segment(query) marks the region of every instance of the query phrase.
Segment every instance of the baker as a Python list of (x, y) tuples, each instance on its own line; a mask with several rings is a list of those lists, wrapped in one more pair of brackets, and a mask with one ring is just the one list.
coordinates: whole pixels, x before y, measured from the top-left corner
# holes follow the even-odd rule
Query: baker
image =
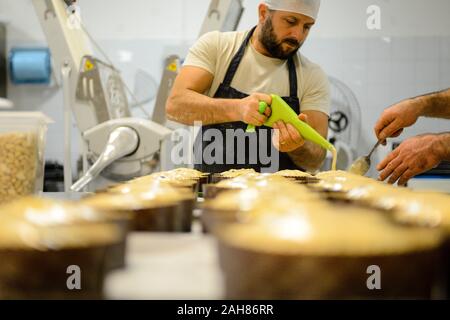
[[(169, 119), (192, 126), (199, 121), (202, 126), (194, 147), (196, 156), (195, 168), (205, 172), (221, 172), (231, 169), (252, 168), (258, 171), (275, 171), (283, 169), (317, 170), (325, 159), (325, 151), (318, 146), (304, 140), (293, 126), (280, 121), (274, 125), (274, 129), (262, 126), (271, 112), (269, 106), (261, 115), (258, 110), (260, 100), (271, 105), (271, 93), (280, 95), (298, 115), (300, 119), (307, 122), (323, 136), (327, 137), (329, 106), (330, 102), (328, 78), (321, 68), (304, 57), (299, 51), (316, 21), (321, 0), (267, 0), (258, 5), (258, 24), (250, 30), (237, 32), (210, 32), (201, 37), (189, 51), (182, 68), (176, 79), (166, 106), (167, 115)], [(248, 124), (257, 126), (256, 134), (244, 132)], [(266, 153), (270, 153), (269, 159)]]
[[(409, 138), (403, 142), (382, 161), (377, 167), (380, 172), (379, 179), (384, 181), (388, 178), (388, 182), (392, 184), (398, 181), (398, 185), (406, 185), (407, 181), (413, 177), (429, 170), (437, 166), (441, 161), (450, 161), (450, 131), (437, 134), (425, 134)], [(450, 119), (450, 89), (404, 100), (386, 109), (378, 120), (374, 128), (376, 136), (380, 141), (390, 137), (396, 137), (400, 135), (404, 129), (416, 123), (419, 117), (428, 117)]]

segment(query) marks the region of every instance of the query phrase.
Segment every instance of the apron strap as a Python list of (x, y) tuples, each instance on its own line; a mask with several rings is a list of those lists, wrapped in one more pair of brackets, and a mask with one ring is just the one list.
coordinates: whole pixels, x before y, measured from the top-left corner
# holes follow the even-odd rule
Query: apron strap
[(243, 57), (245, 53), (246, 48), (256, 28), (256, 26), (250, 30), (250, 31), (241, 45), (238, 51), (234, 57), (233, 58), (227, 70), (223, 83), (226, 86), (230, 86), (233, 79)]
[(293, 57), (290, 57), (288, 60), (289, 81), (290, 82), (289, 87), (290, 85), (290, 97), (293, 98), (297, 98), (298, 96), (298, 90), (297, 73), (295, 63)]

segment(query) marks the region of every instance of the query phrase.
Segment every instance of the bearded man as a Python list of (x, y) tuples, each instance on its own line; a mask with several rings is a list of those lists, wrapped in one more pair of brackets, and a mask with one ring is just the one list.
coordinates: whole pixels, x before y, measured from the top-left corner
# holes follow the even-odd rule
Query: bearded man
[[(175, 82), (166, 106), (168, 119), (192, 126), (198, 121), (202, 126), (195, 145), (197, 149), (195, 168), (210, 173), (222, 172), (230, 169), (253, 168), (257, 171), (274, 171), (288, 169), (317, 170), (322, 165), (326, 152), (318, 146), (304, 140), (297, 130), (291, 125), (280, 121), (275, 124), (273, 129), (263, 125), (271, 113), (270, 106), (261, 115), (258, 104), (262, 101), (271, 104), (271, 94), (276, 94), (282, 97), (298, 115), (300, 119), (307, 122), (323, 136), (327, 138), (330, 99), (328, 78), (321, 68), (304, 57), (299, 51), (316, 21), (321, 0), (266, 0), (258, 6), (258, 24), (252, 30), (233, 32), (211, 32), (201, 37), (191, 49)], [(247, 124), (257, 126), (256, 133), (246, 133)], [(270, 158), (266, 153), (270, 150)]]

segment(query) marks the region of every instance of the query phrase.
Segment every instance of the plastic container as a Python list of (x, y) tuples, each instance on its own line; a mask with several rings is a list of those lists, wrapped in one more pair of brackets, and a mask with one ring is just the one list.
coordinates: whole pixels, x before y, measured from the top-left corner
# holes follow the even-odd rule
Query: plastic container
[(52, 120), (40, 112), (0, 112), (0, 205), (15, 198), (26, 195), (35, 194), (43, 190), (44, 167), (44, 156), (46, 140), (47, 126)]

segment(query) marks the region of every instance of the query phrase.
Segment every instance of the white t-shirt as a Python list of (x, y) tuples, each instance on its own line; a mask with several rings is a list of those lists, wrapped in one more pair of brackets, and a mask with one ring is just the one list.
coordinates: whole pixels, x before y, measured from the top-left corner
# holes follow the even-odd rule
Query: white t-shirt
[[(246, 49), (245, 54), (230, 86), (241, 92), (248, 94), (256, 92), (270, 94), (276, 94), (283, 97), (289, 96), (289, 76), (287, 64), (287, 60), (282, 60), (265, 56), (257, 51), (250, 42)], [(191, 47), (183, 65), (200, 67), (213, 75), (214, 79), (212, 84), (205, 94), (213, 97), (224, 78), (232, 59), (245, 39), (249, 31), (233, 32), (223, 32), (214, 31), (204, 35)], [(298, 95), (301, 105), (301, 111), (312, 110), (319, 111), (329, 115), (330, 101), (329, 83), (326, 75), (320, 67), (298, 53), (294, 58), (297, 71), (298, 89)]]

